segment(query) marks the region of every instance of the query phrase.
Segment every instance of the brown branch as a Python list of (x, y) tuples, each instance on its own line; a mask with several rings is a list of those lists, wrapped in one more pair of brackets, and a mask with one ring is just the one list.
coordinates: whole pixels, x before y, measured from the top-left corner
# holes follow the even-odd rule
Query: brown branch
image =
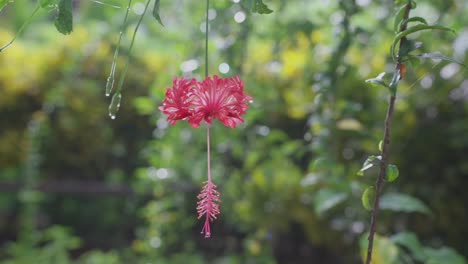
[[(374, 238), (376, 230), (376, 225), (379, 208), (380, 194), (382, 190), (388, 164), (390, 141), (390, 136), (392, 119), (393, 115), (396, 96), (394, 93), (390, 97), (388, 106), (387, 113), (384, 125), (384, 137), (382, 149), (381, 154), (381, 158), (379, 174), (376, 183), (376, 193), (372, 211), (371, 216), (371, 221), (369, 234), (368, 239), (368, 244), (367, 253), (366, 264), (371, 264)], [(398, 56), (394, 74), (395, 75), (400, 75), (393, 79), (398, 82), (403, 76), (400, 72), (402, 65), (401, 56)], [(409, 0), (405, 7), (405, 11), (404, 13), (403, 20), (408, 19), (411, 8), (411, 1)], [(407, 40), (404, 36), (401, 40), (399, 44), (399, 52)], [(406, 30), (408, 24), (403, 23), (399, 31), (402, 32)]]

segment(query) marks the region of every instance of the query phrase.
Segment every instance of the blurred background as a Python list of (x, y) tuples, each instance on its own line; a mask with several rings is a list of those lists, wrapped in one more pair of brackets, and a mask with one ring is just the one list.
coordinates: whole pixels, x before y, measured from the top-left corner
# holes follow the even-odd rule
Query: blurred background
[[(133, 1), (117, 66), (117, 78), (122, 73), (127, 55), (131, 57), (129, 71), (125, 80), (121, 107), (114, 121), (108, 117), (109, 97), (105, 97), (105, 87), (127, 3), (116, 0), (74, 1), (74, 31), (67, 37), (58, 33), (53, 24), (55, 11), (40, 10), (13, 45), (0, 54), (0, 263), (11, 264), (89, 263), (93, 264), (144, 263), (360, 263), (371, 214), (360, 205), (363, 189), (375, 182), (378, 170), (370, 169), (362, 176), (356, 175), (368, 155), (378, 155), (389, 92), (363, 82), (385, 71), (393, 73), (389, 49), (393, 36), (394, 1), (346, 0), (277, 0), (265, 1), (274, 12), (268, 15), (253, 14), (238, 0), (211, 1), (210, 17), (209, 73), (225, 77), (239, 74), (244, 81), (246, 92), (254, 98), (241, 127), (230, 129), (217, 122), (212, 129), (212, 153), (213, 179), (222, 195), (221, 216), (212, 225), (213, 238), (205, 240), (200, 233), (203, 222), (196, 219), (196, 196), (206, 178), (206, 145), (204, 129), (192, 129), (185, 121), (171, 127), (158, 109), (174, 76), (202, 78), (204, 67), (204, 5), (199, 1), (161, 1), (162, 28), (150, 13), (145, 16), (130, 56), (127, 48), (145, 2)], [(374, 263), (466, 263), (468, 224), (468, 85), (467, 70), (458, 64), (437, 60), (421, 60), (408, 65), (408, 74), (399, 89), (393, 125), (390, 162), (399, 166), (400, 176), (395, 183), (385, 184), (383, 202), (378, 224)], [(430, 31), (412, 36), (424, 43), (421, 52), (440, 52), (468, 64), (468, 3), (464, 0), (418, 0), (412, 15), (423, 16), (427, 21), (452, 27), (457, 34)], [(0, 45), (7, 43), (33, 11), (38, 1), (11, 2), (0, 13)]]

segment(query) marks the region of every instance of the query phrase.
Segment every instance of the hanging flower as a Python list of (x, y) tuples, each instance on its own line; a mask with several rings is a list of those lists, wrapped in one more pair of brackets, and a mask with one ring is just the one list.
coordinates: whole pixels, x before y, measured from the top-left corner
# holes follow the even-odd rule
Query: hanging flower
[(190, 91), (196, 82), (195, 78), (189, 81), (183, 78), (178, 79), (176, 76), (173, 81), (173, 87), (166, 90), (166, 97), (159, 108), (164, 114), (168, 115), (167, 120), (173, 125), (179, 120), (185, 119), (191, 115), (190, 110)]
[(238, 76), (224, 79), (216, 76), (208, 77), (203, 82), (198, 82), (194, 79), (189, 81), (183, 78), (174, 78), (173, 87), (168, 89), (163, 104), (159, 109), (168, 116), (167, 120), (173, 125), (179, 120), (187, 119), (191, 126), (195, 128), (199, 127), (201, 122), (204, 121), (211, 126), (214, 118), (220, 120), (225, 126), (234, 128), (243, 121), (242, 115), (244, 115), (248, 107), (248, 102), (253, 99), (244, 93), (244, 83)]
[(198, 219), (205, 217), (205, 221), (201, 233), (205, 234), (205, 238), (211, 237), (210, 222), (214, 221), (220, 213), (219, 206), (220, 201), (219, 193), (216, 189), (216, 185), (212, 181), (211, 175), (210, 150), (210, 127), (214, 119), (217, 119), (227, 127), (234, 128), (244, 121), (242, 117), (246, 112), (249, 106), (248, 103), (253, 99), (244, 93), (244, 83), (238, 76), (223, 79), (215, 75), (199, 82), (194, 79), (190, 80), (174, 78), (173, 83), (173, 87), (168, 89), (166, 93), (166, 97), (159, 109), (168, 116), (167, 120), (173, 125), (180, 120), (187, 120), (192, 128), (198, 128), (203, 120), (207, 125), (207, 155), (208, 179), (197, 198), (198, 198), (197, 207)]
[(219, 204), (221, 201), (219, 197), (219, 193), (216, 189), (216, 185), (214, 185), (210, 179), (205, 183), (205, 184), (201, 192), (197, 197), (199, 201), (198, 200), (197, 204), (198, 220), (204, 216), (205, 216), (205, 222), (203, 228), (201, 232), (205, 234), (205, 238), (210, 238), (211, 234), (210, 226), (210, 222), (215, 220), (220, 212), (219, 208)]
[(203, 120), (208, 124), (212, 124), (213, 119), (217, 119), (222, 122), (225, 126), (234, 128), (239, 124), (243, 122), (242, 116), (248, 107), (247, 102), (252, 99), (244, 93), (243, 84), (239, 77), (223, 79), (215, 75), (213, 78), (208, 77), (202, 82), (196, 84), (196, 88), (192, 90), (193, 95), (192, 104), (193, 105), (192, 114), (189, 118), (188, 121), (192, 127), (199, 127), (201, 122)]

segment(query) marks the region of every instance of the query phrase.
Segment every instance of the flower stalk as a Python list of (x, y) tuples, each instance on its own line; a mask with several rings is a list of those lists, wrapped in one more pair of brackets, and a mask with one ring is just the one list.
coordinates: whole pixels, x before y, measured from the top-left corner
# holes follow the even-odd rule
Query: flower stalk
[(210, 128), (215, 118), (228, 127), (233, 128), (244, 122), (242, 117), (248, 108), (252, 98), (244, 93), (244, 83), (238, 76), (226, 78), (221, 78), (216, 75), (212, 77), (208, 77), (208, 49), (209, 19), (208, 15), (209, 9), (209, 0), (206, 0), (206, 23), (205, 27), (206, 31), (205, 44), (205, 78), (202, 82), (195, 79), (188, 80), (184, 78), (174, 78), (172, 88), (166, 89), (166, 95), (159, 110), (168, 116), (167, 121), (172, 125), (181, 120), (187, 120), (192, 128), (198, 128), (203, 121), (207, 127), (207, 172), (208, 178), (198, 196), (197, 208), (198, 220), (205, 216), (205, 221), (201, 233), (205, 234), (205, 238), (211, 238), (211, 233), (210, 222), (214, 221), (220, 213), (219, 206), (221, 199), (219, 198), (220, 194), (216, 189), (217, 186), (213, 183), (211, 171)]
[(198, 218), (199, 219), (205, 216), (205, 221), (202, 229), (200, 234), (205, 234), (205, 238), (211, 238), (211, 233), (210, 222), (215, 220), (220, 212), (219, 208), (219, 204), (221, 201), (219, 197), (220, 195), (216, 188), (217, 186), (212, 182), (211, 169), (210, 139), (210, 125), (207, 125), (207, 165), (208, 179), (197, 198), (198, 198), (197, 206)]

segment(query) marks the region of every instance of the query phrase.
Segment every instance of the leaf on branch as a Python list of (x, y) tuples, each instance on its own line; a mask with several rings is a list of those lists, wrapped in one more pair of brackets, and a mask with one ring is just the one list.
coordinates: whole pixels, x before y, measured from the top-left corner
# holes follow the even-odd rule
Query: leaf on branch
[[(399, 260), (401, 253), (396, 243), (395, 243), (389, 238), (385, 236), (376, 234), (374, 235), (373, 258), (372, 263), (381, 263), (379, 264), (385, 263), (387, 264), (404, 263)], [(367, 255), (368, 242), (368, 233), (363, 233), (359, 240), (359, 245), (361, 252), (362, 259), (363, 263)]]
[(263, 14), (269, 14), (273, 12), (264, 2), (263, 4), (263, 0), (247, 0), (245, 6), (254, 13)]
[(389, 210), (403, 212), (417, 212), (430, 215), (431, 213), (430, 209), (420, 200), (416, 198), (409, 195), (398, 193), (390, 193), (383, 195), (380, 199), (380, 208), (385, 210)]
[(411, 52), (423, 46), (422, 42), (413, 41), (411, 40), (407, 40), (409, 41), (405, 41), (401, 47), (399, 52), (400, 56), (404, 57), (408, 55)]
[(365, 209), (369, 211), (372, 210), (372, 206), (375, 199), (375, 188), (371, 186), (371, 187), (366, 188), (361, 198), (362, 204)]
[(401, 68), (399, 67), (397, 67), (395, 72), (389, 85), (390, 90), (393, 96), (396, 96), (396, 91), (398, 84), (398, 83), (401, 78)]
[(399, 171), (396, 165), (390, 164), (387, 166), (386, 175), (386, 179), (388, 182), (392, 182), (396, 180), (399, 176)]
[(397, 34), (394, 39), (392, 43), (390, 51), (393, 59), (396, 63), (397, 59), (397, 55), (396, 51), (397, 45), (401, 40), (403, 38), (413, 33), (415, 33), (424, 30), (438, 30), (449, 31), (453, 33), (456, 32), (452, 29), (447, 27), (436, 25), (431, 25), (419, 24), (409, 28), (404, 31)]
[(60, 0), (58, 6), (58, 14), (56, 18), (54, 23), (56, 27), (59, 32), (66, 35), (71, 33), (73, 30), (73, 21), (72, 4), (72, 0)]
[(433, 53), (425, 53), (417, 55), (413, 55), (412, 57), (423, 59), (442, 60), (443, 60), (455, 63), (460, 65), (466, 68), (468, 68), (468, 66), (465, 64), (455, 59), (444, 55), (439, 52), (435, 52)]
[(373, 155), (369, 156), (363, 164), (362, 167), (357, 174), (360, 176), (363, 176), (365, 171), (369, 169), (375, 165), (380, 163), (381, 159), (381, 156), (376, 156)]
[[(397, 29), (401, 29), (402, 26), (411, 22), (419, 22), (423, 24), (428, 25), (427, 21), (424, 18), (420, 17), (412, 17), (407, 19), (401, 20), (397, 27)], [(396, 33), (398, 33), (397, 31)]]
[(402, 21), (403, 20), (406, 7), (406, 5), (402, 5), (397, 11), (395, 15), (394, 26), (394, 31), (396, 35), (400, 30), (400, 26)]
[(156, 0), (154, 6), (152, 13), (153, 17), (163, 26), (165, 25), (162, 22), (160, 15), (160, 0)]
[(388, 88), (390, 87), (384, 82), (386, 81), (382, 80), (386, 73), (385, 72), (381, 72), (377, 77), (371, 79), (367, 79), (365, 82), (382, 86)]

